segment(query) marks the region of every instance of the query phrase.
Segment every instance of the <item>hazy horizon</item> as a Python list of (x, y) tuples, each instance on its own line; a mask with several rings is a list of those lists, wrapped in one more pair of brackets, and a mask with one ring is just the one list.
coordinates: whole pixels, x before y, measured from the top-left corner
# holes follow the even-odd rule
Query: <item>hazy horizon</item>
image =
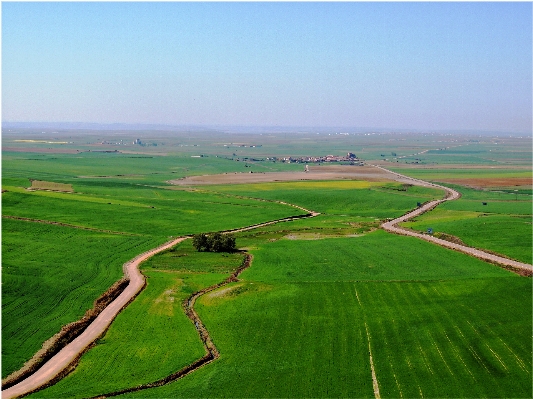
[(29, 130), (33, 129), (40, 130), (49, 130), (48, 132), (42, 131), (33, 133), (65, 133), (72, 134), (77, 131), (82, 132), (92, 131), (97, 132), (122, 132), (127, 131), (132, 132), (141, 131), (145, 134), (149, 131), (155, 135), (159, 133), (184, 132), (192, 132), (252, 134), (281, 134), (285, 133), (314, 134), (320, 133), (357, 134), (436, 134), (479, 135), (529, 136), (533, 136), (532, 131), (526, 132), (491, 131), (483, 130), (459, 130), (455, 129), (449, 130), (401, 129), (376, 128), (372, 127), (304, 126), (273, 126), (211, 125), (181, 125), (159, 124), (102, 123), (80, 122), (15, 122), (3, 121), (2, 126), (2, 133), (13, 133), (12, 129)]
[(185, 126), (294, 129), (298, 128), (481, 132), (531, 134), (532, 116), (532, 3), (319, 3), (42, 3), (2, 3), (2, 124), (19, 123)]

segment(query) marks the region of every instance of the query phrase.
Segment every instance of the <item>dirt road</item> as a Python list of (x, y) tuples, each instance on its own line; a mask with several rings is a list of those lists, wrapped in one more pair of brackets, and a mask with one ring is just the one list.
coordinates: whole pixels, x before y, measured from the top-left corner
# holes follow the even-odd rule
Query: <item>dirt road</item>
[[(139, 272), (139, 264), (156, 254), (170, 248), (189, 237), (179, 237), (145, 253), (124, 264), (124, 274), (131, 281), (119, 297), (103, 310), (84, 332), (55, 355), (36, 372), (14, 386), (2, 391), (2, 399), (9, 399), (30, 393), (56, 380), (77, 361), (95, 340), (102, 336), (120, 311), (139, 293), (144, 286), (145, 282), (144, 276)], [(310, 211), (299, 206), (278, 201), (274, 201), (306, 211), (307, 215), (286, 218), (228, 231), (232, 232), (245, 231), (268, 225), (285, 221), (289, 221), (307, 217), (315, 217), (318, 213)], [(189, 372), (202, 365), (202, 358), (196, 366), (191, 368)]]
[(3, 391), (2, 392), (2, 399), (14, 398), (31, 392), (54, 380), (66, 369), (80, 357), (89, 346), (105, 332), (118, 313), (136, 296), (143, 287), (145, 283), (144, 277), (139, 270), (139, 264), (154, 255), (169, 248), (186, 239), (188, 237), (180, 237), (142, 254), (130, 261), (124, 264), (124, 273), (130, 279), (130, 283), (117, 299), (114, 300), (109, 306), (105, 308), (89, 327), (73, 341), (67, 345), (36, 372), (21, 382)]
[[(392, 233), (416, 237), (445, 247), (459, 251), (483, 260), (514, 268), (520, 269), (529, 272), (533, 272), (533, 265), (516, 261), (499, 256), (474, 248), (458, 244), (434, 237), (430, 235), (419, 233), (399, 227), (397, 225), (432, 209), (439, 204), (443, 202), (457, 199), (461, 196), (458, 192), (450, 188), (412, 178), (393, 172), (388, 171), (396, 176), (398, 181), (400, 181), (420, 186), (438, 188), (445, 190), (446, 194), (446, 198), (439, 200), (431, 201), (416, 209), (396, 219), (386, 222), (381, 225), (383, 229)], [(386, 170), (378, 165), (374, 167)]]

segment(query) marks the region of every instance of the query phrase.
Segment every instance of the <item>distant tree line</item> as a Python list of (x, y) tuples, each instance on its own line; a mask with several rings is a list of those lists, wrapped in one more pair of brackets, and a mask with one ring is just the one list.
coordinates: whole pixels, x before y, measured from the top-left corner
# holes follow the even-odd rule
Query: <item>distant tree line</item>
[(193, 236), (193, 245), (197, 251), (204, 252), (236, 252), (236, 242), (235, 237), (231, 234), (222, 234), (218, 232), (210, 235), (203, 233), (197, 234)]

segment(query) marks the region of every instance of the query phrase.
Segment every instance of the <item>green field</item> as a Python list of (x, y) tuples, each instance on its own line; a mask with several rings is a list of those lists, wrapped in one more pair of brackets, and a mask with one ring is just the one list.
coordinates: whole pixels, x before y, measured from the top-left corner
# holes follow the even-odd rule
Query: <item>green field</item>
[(158, 242), (151, 237), (95, 232), (61, 226), (6, 219), (2, 219), (2, 226), (2, 372), (4, 377), (21, 367), (41, 346), (43, 342), (58, 332), (62, 326), (82, 317), (87, 309), (91, 308), (94, 301), (116, 281), (122, 277), (122, 264), (144, 251), (156, 246)]
[[(297, 156), (356, 153), (365, 159), (383, 161), (405, 174), (433, 181), (469, 178), (498, 179), (531, 178), (529, 138), (502, 138), (453, 135), (381, 134), (305, 134), (169, 133), (147, 140), (141, 132), (127, 133), (140, 137), (147, 146), (108, 144), (113, 141), (133, 142), (124, 132), (114, 138), (110, 132), (104, 144), (98, 131), (72, 135), (62, 144), (40, 143), (41, 136), (25, 131), (16, 133), (34, 141), (17, 142), (18, 135), (3, 137), (3, 147), (69, 149), (76, 153), (58, 153), (2, 151), (2, 279), (2, 377), (19, 368), (60, 326), (80, 318), (102, 292), (122, 276), (122, 264), (140, 253), (179, 235), (226, 230), (305, 213), (278, 200), (322, 213), (314, 218), (283, 222), (236, 234), (237, 247), (253, 255), (253, 264), (239, 276), (240, 280), (201, 296), (194, 305), (220, 353), (219, 359), (166, 386), (121, 395), (125, 397), (167, 398), (178, 397), (374, 397), (370, 353), (381, 397), (531, 398), (532, 280), (465, 255), (413, 238), (391, 235), (379, 229), (380, 221), (402, 215), (420, 203), (443, 197), (443, 191), (399, 184), (356, 180), (279, 182), (179, 189), (166, 181), (186, 176), (233, 172), (302, 170), (302, 165), (265, 159), (270, 156)], [(197, 253), (188, 240), (141, 264), (148, 285), (83, 357), (75, 371), (53, 386), (29, 395), (34, 398), (83, 398), (108, 394), (162, 379), (202, 357), (205, 351), (193, 323), (185, 316), (182, 303), (191, 293), (224, 280), (242, 263), (243, 251), (232, 254)], [(480, 190), (454, 185), (463, 194), (460, 200), (446, 203), (405, 225), (424, 232), (428, 227), (459, 238), (468, 244), (531, 263), (531, 187), (523, 186)], [(26, 190), (31, 179), (72, 185), (73, 193)], [(430, 170), (401, 164), (414, 162), (432, 166)]]
[[(43, 191), (27, 191), (24, 187), (14, 185), (19, 180), (5, 177), (2, 196), (2, 253), (3, 259), (2, 322), (2, 339), (3, 377), (18, 369), (40, 348), (42, 343), (60, 330), (61, 326), (79, 319), (98, 297), (110, 286), (122, 276), (122, 264), (139, 254), (167, 241), (172, 236), (236, 228), (304, 213), (298, 209), (277, 203), (183, 190), (169, 190), (162, 187), (140, 186), (136, 184), (111, 182), (106, 180), (98, 185), (92, 183), (81, 186), (74, 183), (75, 194)], [(5, 176), (13, 174), (10, 161), (3, 159)], [(61, 162), (49, 156), (59, 172)], [(26, 221), (7, 219), (6, 216), (30, 219)], [(35, 221), (62, 223), (63, 225), (40, 223)]]
[(117, 317), (112, 327), (90, 352), (86, 354), (74, 372), (53, 386), (29, 397), (68, 398), (83, 398), (155, 381), (166, 377), (203, 356), (205, 352), (201, 341), (194, 327), (183, 311), (182, 302), (191, 293), (204, 287), (217, 283), (223, 279), (225, 275), (217, 274), (170, 272), (166, 270), (151, 270), (146, 272), (148, 284), (146, 288), (134, 302)]
[[(432, 244), (378, 232), (361, 237), (297, 242), (285, 240), (257, 243), (252, 267), (242, 274), (242, 283), (237, 283), (234, 290), (204, 295), (197, 307), (221, 353), (220, 359), (181, 380), (163, 387), (130, 394), (125, 397), (373, 397), (368, 351), (369, 340), (382, 397), (529, 397), (531, 393), (530, 330), (531, 286), (530, 281), (475, 259), (443, 249), (438, 249), (428, 261), (427, 255), (434, 252)], [(369, 250), (359, 259), (361, 245), (387, 245), (394, 258), (405, 257), (404, 262), (392, 262), (379, 251)], [(406, 253), (402, 241), (417, 246), (420, 250)], [(330, 260), (323, 259), (324, 247), (330, 247)], [(422, 267), (430, 274), (420, 276)], [(378, 269), (382, 275), (367, 272)], [(278, 258), (284, 259), (281, 269)]]
[(380, 220), (391, 217), (397, 217), (416, 206), (418, 202), (424, 202), (433, 199), (441, 199), (444, 195), (443, 190), (439, 190), (413, 186), (404, 189), (403, 185), (396, 183), (369, 182), (356, 180), (354, 181), (283, 182), (235, 185), (231, 186), (209, 186), (210, 191), (285, 201), (294, 204), (328, 215), (344, 216), (348, 218), (356, 216), (363, 218)]

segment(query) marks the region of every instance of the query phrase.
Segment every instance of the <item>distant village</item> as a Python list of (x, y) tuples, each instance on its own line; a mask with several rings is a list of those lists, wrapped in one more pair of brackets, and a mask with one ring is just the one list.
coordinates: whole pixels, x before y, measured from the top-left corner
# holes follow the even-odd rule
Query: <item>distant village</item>
[(291, 163), (317, 163), (344, 162), (348, 162), (351, 164), (360, 164), (364, 163), (353, 153), (349, 152), (344, 156), (338, 156), (330, 155), (315, 157), (289, 157), (277, 158), (275, 157), (271, 158), (267, 158), (267, 160), (277, 160), (282, 162)]
[[(353, 153), (349, 152), (344, 156), (338, 156), (330, 155), (314, 157), (305, 156), (299, 157), (295, 157), (291, 156), (287, 157), (269, 157), (265, 158), (243, 157), (235, 158), (236, 161), (264, 161), (264, 160), (276, 162), (289, 163), (303, 163), (307, 164), (312, 163), (347, 163), (351, 165), (357, 165), (361, 166), (365, 163)], [(233, 154), (234, 156), (237, 154)]]

